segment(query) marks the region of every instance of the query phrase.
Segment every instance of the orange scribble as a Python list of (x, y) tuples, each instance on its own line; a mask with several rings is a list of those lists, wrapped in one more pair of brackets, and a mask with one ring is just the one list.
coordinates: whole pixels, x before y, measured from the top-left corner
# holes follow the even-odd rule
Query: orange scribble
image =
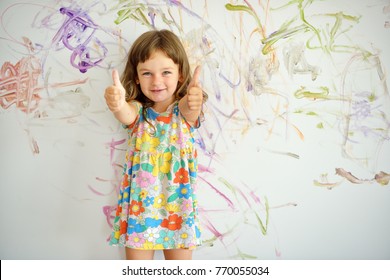
[(17, 62), (15, 66), (9, 62), (5, 62), (2, 66), (0, 72), (0, 105), (3, 109), (7, 109), (11, 106), (15, 104), (17, 108), (26, 113), (28, 113), (36, 109), (41, 98), (39, 95), (37, 86), (38, 78), (41, 73), (41, 66), (37, 59), (33, 57), (26, 57)]

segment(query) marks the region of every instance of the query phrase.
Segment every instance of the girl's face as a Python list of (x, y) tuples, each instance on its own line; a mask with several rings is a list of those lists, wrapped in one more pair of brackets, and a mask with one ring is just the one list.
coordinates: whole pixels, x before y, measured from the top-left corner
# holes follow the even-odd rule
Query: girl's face
[(173, 62), (173, 60), (168, 57), (161, 51), (155, 51), (149, 59), (142, 63), (140, 62), (137, 66), (137, 73), (138, 77), (137, 81), (140, 85), (142, 91), (144, 95), (154, 102), (153, 109), (158, 112), (162, 112), (166, 111), (167, 107), (174, 102), (175, 98), (174, 96), (178, 83), (181, 79), (178, 65)]

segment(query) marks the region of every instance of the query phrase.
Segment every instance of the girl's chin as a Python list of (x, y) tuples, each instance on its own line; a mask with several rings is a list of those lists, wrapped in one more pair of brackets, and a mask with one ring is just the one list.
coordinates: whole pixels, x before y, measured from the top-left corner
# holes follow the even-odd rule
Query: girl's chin
[(168, 103), (173, 102), (174, 99), (172, 94), (172, 96), (167, 96), (166, 94), (162, 94), (158, 93), (159, 94), (154, 94), (149, 97), (153, 102), (166, 102)]

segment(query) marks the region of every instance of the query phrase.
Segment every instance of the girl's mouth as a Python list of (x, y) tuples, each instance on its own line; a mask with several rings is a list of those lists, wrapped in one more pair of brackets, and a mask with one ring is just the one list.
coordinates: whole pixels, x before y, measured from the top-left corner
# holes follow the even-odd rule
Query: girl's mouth
[(156, 93), (158, 93), (163, 91), (166, 89), (152, 89), (151, 92)]

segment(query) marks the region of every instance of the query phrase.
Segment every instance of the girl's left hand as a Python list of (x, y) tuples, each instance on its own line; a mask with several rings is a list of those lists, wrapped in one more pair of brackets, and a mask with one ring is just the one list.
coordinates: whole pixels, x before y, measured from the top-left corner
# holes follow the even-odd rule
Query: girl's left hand
[(202, 107), (203, 99), (203, 91), (199, 82), (199, 78), (201, 70), (201, 66), (197, 66), (195, 70), (194, 69), (194, 74), (192, 79), (188, 86), (187, 93), (187, 102), (188, 108), (192, 111), (200, 111)]

